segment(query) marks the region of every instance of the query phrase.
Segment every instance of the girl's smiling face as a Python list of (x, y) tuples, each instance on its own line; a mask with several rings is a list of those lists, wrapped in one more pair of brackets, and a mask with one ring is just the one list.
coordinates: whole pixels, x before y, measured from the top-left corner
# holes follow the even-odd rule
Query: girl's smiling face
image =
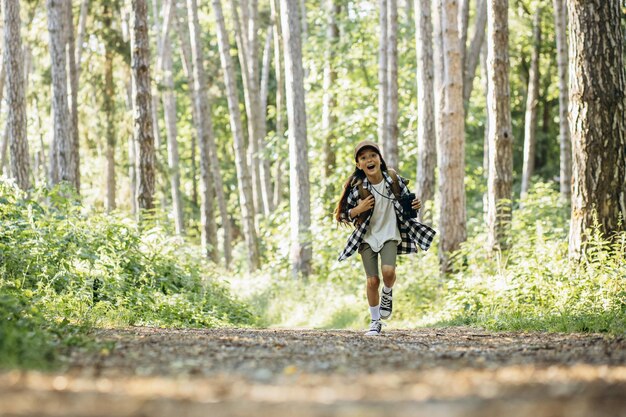
[(357, 167), (363, 171), (369, 179), (378, 179), (378, 177), (382, 175), (381, 172), (381, 160), (380, 156), (374, 149), (370, 148), (366, 148), (358, 153), (357, 158)]

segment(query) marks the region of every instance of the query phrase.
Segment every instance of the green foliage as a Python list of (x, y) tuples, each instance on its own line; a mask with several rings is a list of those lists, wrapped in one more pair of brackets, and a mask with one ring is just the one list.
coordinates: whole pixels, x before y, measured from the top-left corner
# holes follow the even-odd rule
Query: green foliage
[[(510, 229), (510, 249), (504, 253), (489, 253), (484, 246), (486, 232), (478, 219), (469, 238), (454, 256), (454, 272), (446, 276), (440, 276), (436, 243), (429, 253), (398, 257), (394, 317), (389, 326), (406, 327), (459, 324), (479, 326), (496, 330), (519, 330), (605, 332), (616, 334), (626, 332), (626, 234), (622, 233), (613, 242), (607, 242), (596, 230), (590, 239), (586, 258), (579, 264), (568, 259), (568, 207), (563, 205), (557, 191), (549, 184), (538, 182), (514, 211)], [(268, 244), (265, 267), (254, 277), (239, 276), (230, 278), (240, 294), (263, 319), (262, 325), (364, 328), (369, 318), (365, 293), (365, 280), (359, 256), (355, 256), (342, 263), (335, 261), (352, 228), (337, 227), (321, 207), (314, 206), (313, 242), (314, 273), (307, 282), (292, 279), (288, 265), (289, 245), (282, 230), (287, 214), (275, 214), (274, 221), (263, 225), (264, 239)]]
[[(199, 252), (185, 244), (181, 239), (166, 236), (158, 225), (143, 231), (138, 230), (135, 222), (118, 215), (83, 213), (84, 207), (62, 187), (51, 190), (37, 190), (30, 199), (4, 183), (0, 183), (0, 301), (0, 332), (3, 336), (0, 345), (0, 366), (29, 365), (37, 366), (53, 357), (59, 338), (65, 340), (75, 326), (136, 325), (206, 327), (253, 324), (255, 319), (244, 304), (234, 299), (220, 281), (216, 266), (200, 260)], [(30, 338), (42, 344), (42, 349), (31, 349)]]

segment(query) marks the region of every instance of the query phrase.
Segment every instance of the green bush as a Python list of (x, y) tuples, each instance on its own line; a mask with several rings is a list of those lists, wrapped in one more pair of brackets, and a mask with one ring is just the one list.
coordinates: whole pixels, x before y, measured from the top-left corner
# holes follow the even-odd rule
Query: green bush
[[(498, 330), (518, 330), (575, 331), (621, 333), (626, 332), (626, 233), (620, 234), (611, 244), (600, 236), (597, 229), (592, 231), (586, 256), (580, 263), (568, 260), (568, 209), (560, 203), (558, 192), (539, 182), (513, 214), (510, 237), (510, 249), (502, 253), (490, 253), (484, 248), (485, 232), (480, 232), (468, 239), (454, 256), (456, 272), (440, 280), (415, 280), (409, 284), (412, 295), (405, 306), (408, 310), (426, 312), (426, 324), (471, 324)], [(429, 273), (437, 275), (432, 264)]]
[[(218, 281), (220, 272), (216, 266), (203, 260), (198, 249), (187, 244), (180, 238), (168, 237), (157, 223), (141, 231), (134, 221), (117, 214), (87, 213), (67, 189), (37, 190), (28, 198), (9, 185), (0, 183), (0, 320), (0, 366), (37, 366), (53, 357), (59, 340), (66, 340), (73, 329), (79, 329), (78, 334), (91, 326), (124, 325), (182, 326), (202, 327), (254, 325), (256, 319), (245, 305), (231, 296), (226, 286)], [(38, 355), (39, 359), (28, 355)]]

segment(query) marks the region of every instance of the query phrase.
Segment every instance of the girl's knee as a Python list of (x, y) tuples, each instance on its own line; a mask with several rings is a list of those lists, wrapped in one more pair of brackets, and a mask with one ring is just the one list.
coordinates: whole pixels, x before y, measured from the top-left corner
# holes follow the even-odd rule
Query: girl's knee
[(383, 278), (386, 279), (391, 279), (395, 277), (395, 266), (384, 265), (382, 266), (382, 270)]
[(367, 279), (367, 287), (369, 288), (378, 289), (380, 285), (380, 278), (376, 276), (368, 276)]

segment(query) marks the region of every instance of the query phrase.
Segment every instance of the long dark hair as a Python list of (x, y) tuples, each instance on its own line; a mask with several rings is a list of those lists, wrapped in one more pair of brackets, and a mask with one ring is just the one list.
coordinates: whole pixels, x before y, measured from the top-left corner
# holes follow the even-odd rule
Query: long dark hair
[[(366, 177), (364, 171), (356, 167), (354, 172), (349, 176), (343, 187), (342, 194), (340, 198), (334, 211), (334, 216), (336, 221), (340, 223), (350, 223), (350, 220), (342, 216), (343, 211), (345, 210), (349, 193), (351, 189), (351, 185), (355, 179), (362, 180)], [(379, 156), (381, 161), (381, 171), (387, 172), (387, 166), (382, 156), (379, 152)]]

